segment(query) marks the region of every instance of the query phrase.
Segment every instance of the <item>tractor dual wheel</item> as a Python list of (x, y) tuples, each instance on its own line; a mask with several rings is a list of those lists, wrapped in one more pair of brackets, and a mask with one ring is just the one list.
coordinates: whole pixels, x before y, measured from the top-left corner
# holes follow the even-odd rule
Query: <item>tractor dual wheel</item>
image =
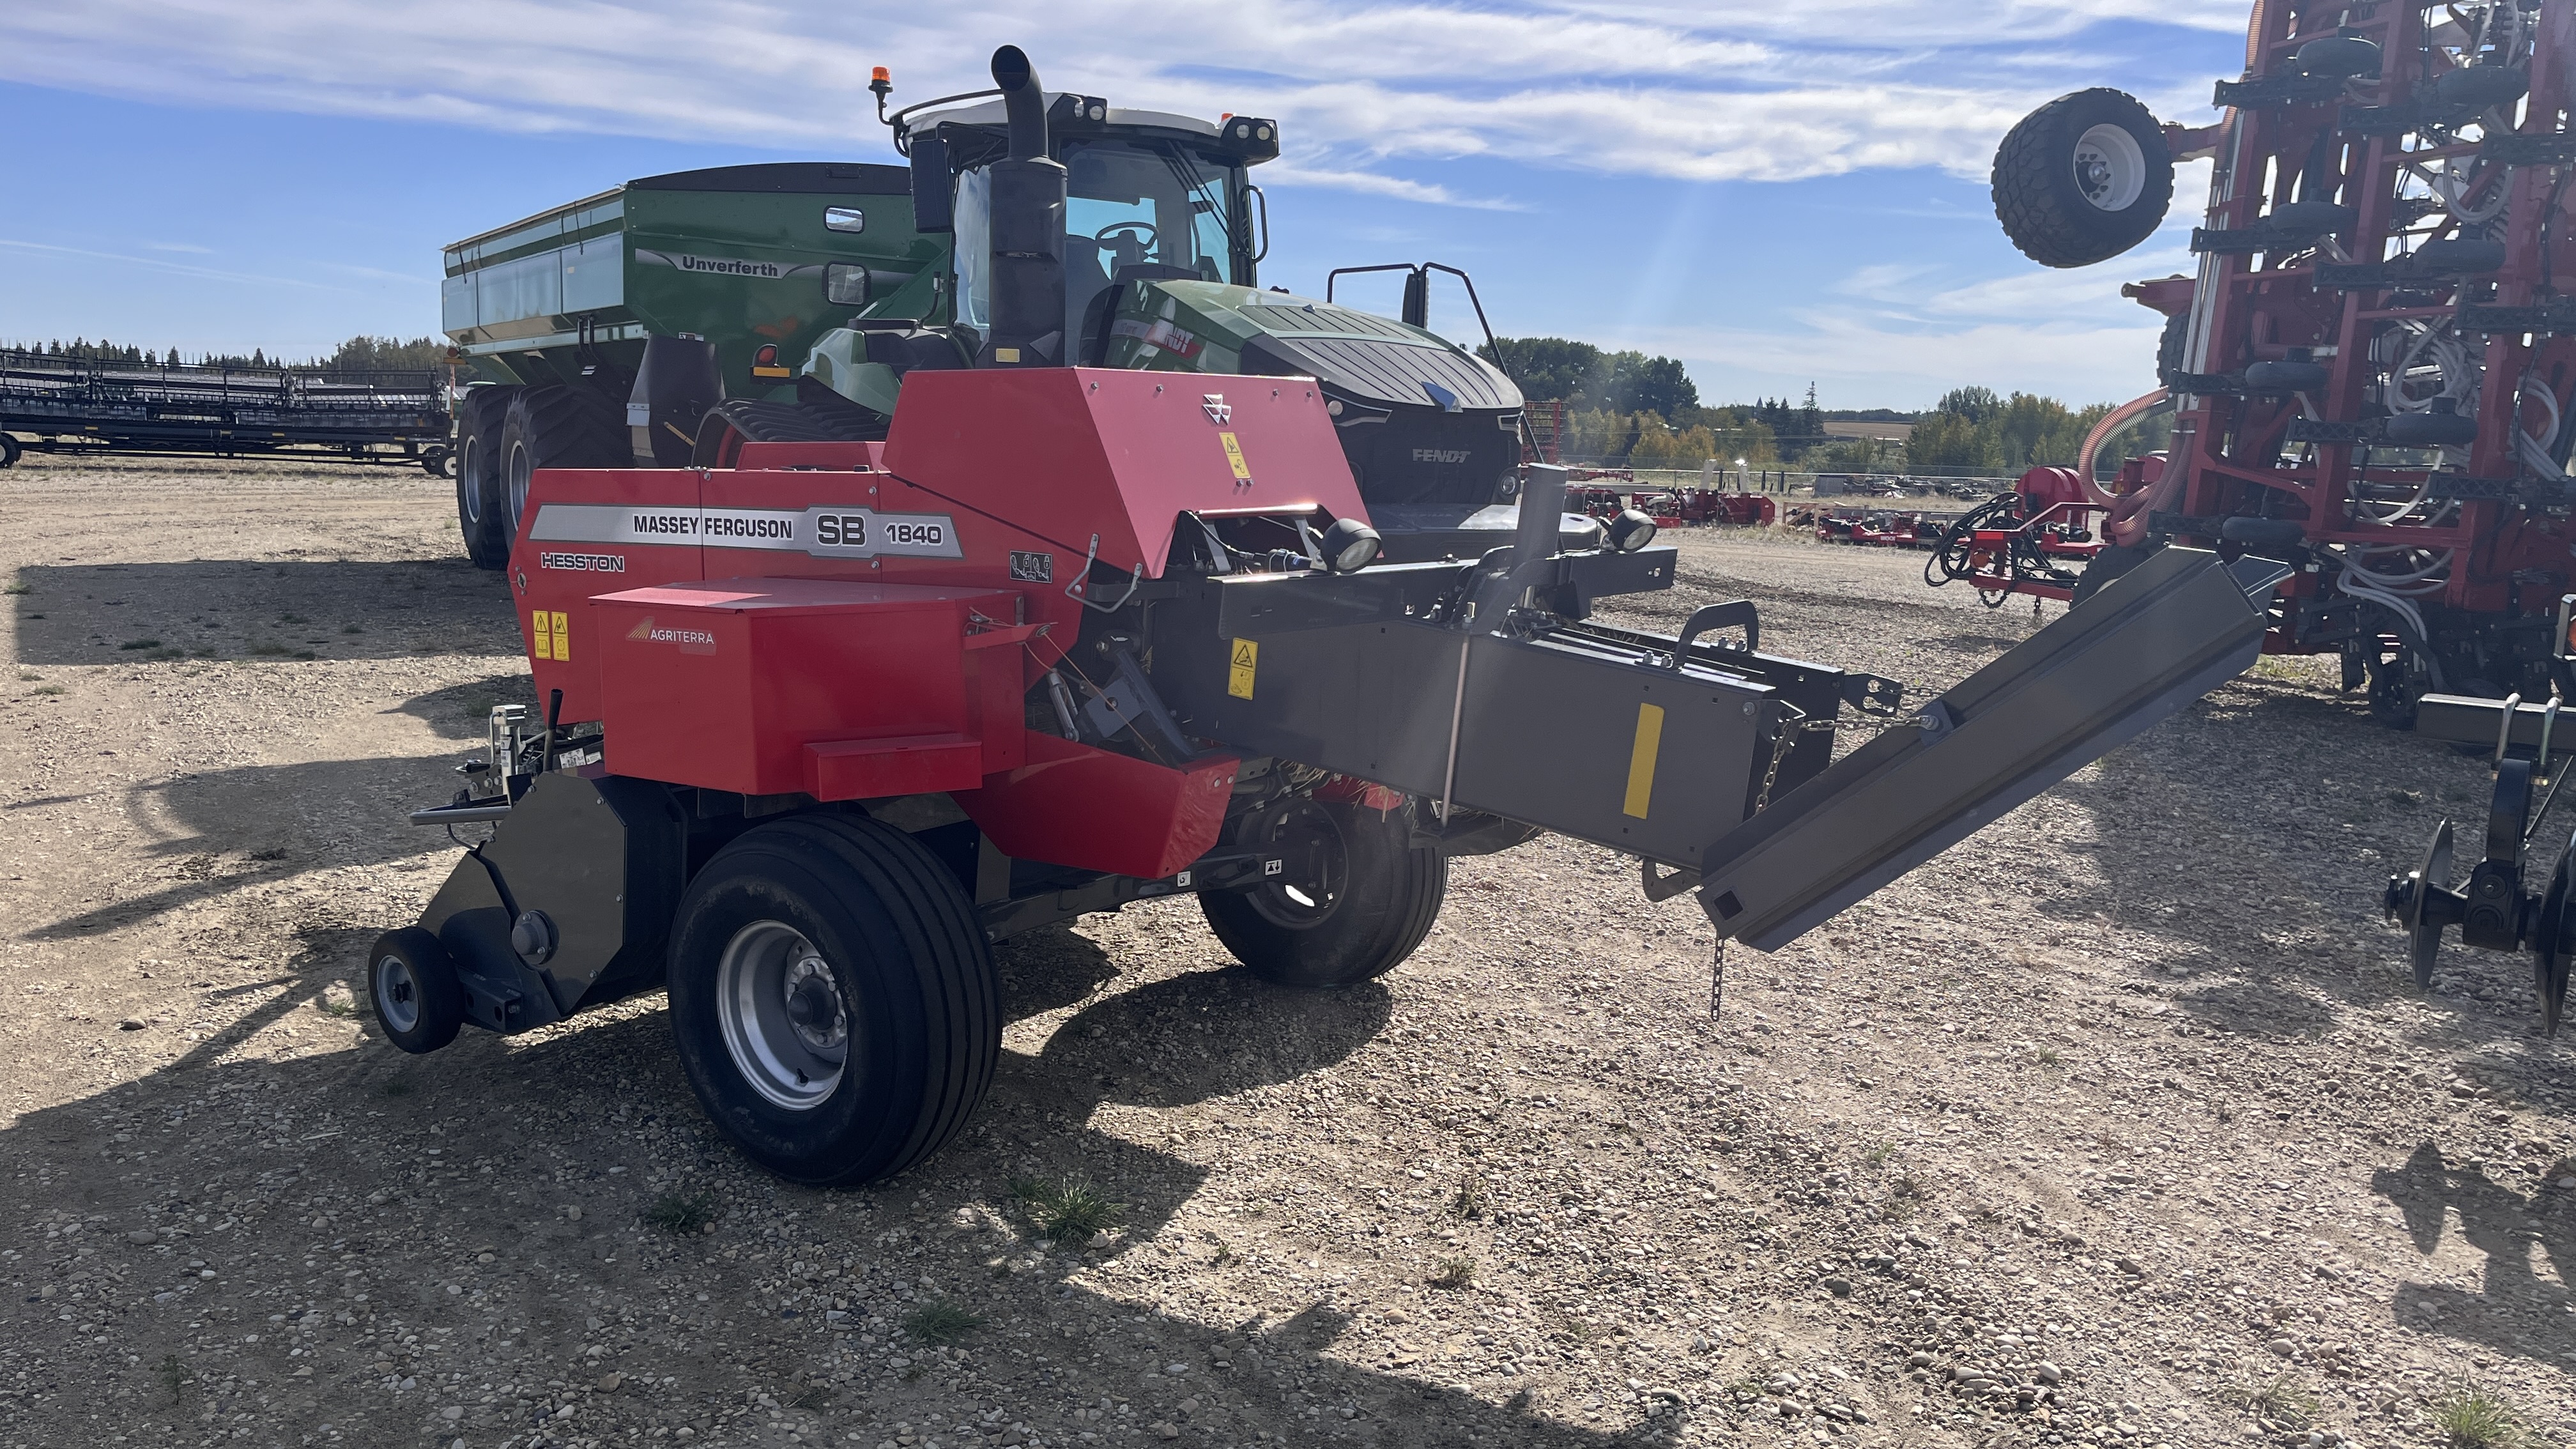
[(670, 959), (669, 1003), (681, 1061), (700, 1102), (722, 1132), (755, 1161), (785, 1178), (814, 1185), (862, 1184), (899, 1173), (937, 1151), (963, 1127), (991, 1083), (1000, 1050), (1001, 996), (985, 937), (955, 876), (909, 835), (865, 818), (815, 814), (750, 830), (719, 852), (693, 881), (678, 907)]
[(2144, 105), (2121, 91), (2098, 87), (2066, 95), (2031, 113), (2012, 129), (1998, 148), (1990, 177), (1997, 217), (2014, 245), (2033, 260), (2050, 267), (2069, 268), (2094, 264), (2124, 252), (2150, 236), (2165, 215), (2172, 197), (2174, 166), (2162, 129)]
[(419, 927), (406, 927), (381, 936), (368, 954), (367, 990), (370, 1003), (389, 1041), (406, 1053), (423, 1054), (440, 1049), (454, 1040), (463, 1022), (466, 1008), (465, 994), (451, 957), (435, 935)]
[(1406, 960), (1428, 934), (1444, 900), (1448, 857), (1438, 849), (1414, 847), (1407, 812), (1371, 810), (1357, 804), (1323, 803), (1302, 797), (1248, 817), (1236, 831), (1236, 844), (1276, 849), (1290, 860), (1312, 864), (1296, 873), (1306, 878), (1267, 881), (1246, 891), (1202, 893), (1201, 908), (1214, 934), (1253, 974), (1275, 984), (1302, 987), (1341, 986), (1374, 979)]
[(455, 477), (457, 486), (459, 522), (470, 561), (481, 569), (505, 569), (514, 538), (503, 529), (504, 497), (499, 451), (503, 422), (520, 389), (514, 386), (479, 386), (468, 391), (459, 409)]
[(589, 386), (567, 384), (521, 390), (512, 400), (499, 430), (500, 524), (505, 531), (503, 561), (517, 538), (534, 471), (551, 468), (616, 468), (632, 466), (632, 444), (621, 405)]

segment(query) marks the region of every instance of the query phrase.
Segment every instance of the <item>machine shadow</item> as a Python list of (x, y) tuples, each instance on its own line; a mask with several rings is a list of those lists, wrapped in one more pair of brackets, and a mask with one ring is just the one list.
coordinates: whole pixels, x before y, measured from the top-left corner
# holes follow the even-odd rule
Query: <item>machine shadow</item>
[(158, 563), (37, 565), (18, 568), (18, 662), (31, 665), (99, 665), (190, 656), (250, 662), (428, 657), (446, 655), (516, 657), (523, 648), (501, 578), (458, 559), (414, 560), (202, 560)]
[[(182, 907), (324, 866), (375, 866), (451, 850), (443, 835), (409, 826), (405, 813), (453, 793), (455, 778), (441, 760), (388, 757), (210, 771), (135, 786), (124, 795), (123, 806), (155, 839), (146, 849), (158, 865), (110, 889), (142, 889), (28, 931), (27, 940), (76, 939), (100, 930), (154, 920)], [(30, 801), (13, 808), (39, 809), (62, 801)]]
[[(638, 1010), (518, 1044), (474, 1033), (432, 1057), (406, 1057), (372, 1036), (354, 1049), (276, 1060), (224, 1058), (352, 969), (362, 931), (312, 932), (295, 969), (241, 989), (272, 993), (233, 1027), (144, 1078), (22, 1116), (0, 1133), (12, 1170), (0, 1183), (0, 1211), (23, 1223), (45, 1220), (68, 1202), (107, 1224), (164, 1222), (177, 1203), (235, 1220), (218, 1254), (226, 1263), (289, 1262), (336, 1236), (377, 1267), (378, 1303), (416, 1326), (490, 1342), (489, 1320), (526, 1325), (513, 1349), (541, 1360), (568, 1360), (590, 1335), (561, 1304), (584, 1293), (705, 1292), (722, 1301), (777, 1297), (757, 1254), (760, 1226), (720, 1220), (713, 1234), (668, 1240), (678, 1257), (646, 1267), (633, 1254), (657, 1188), (643, 1168), (667, 1168), (685, 1182), (732, 1181), (732, 1201), (771, 1197), (888, 1280), (937, 1272), (947, 1291), (986, 1316), (1082, 1334), (1107, 1317), (1129, 1328), (1137, 1308), (1070, 1280), (1104, 1255), (1050, 1252), (1037, 1272), (986, 1273), (978, 1243), (926, 1230), (978, 1210), (1010, 1211), (1005, 1185), (1037, 1154), (1077, 1167), (1129, 1205), (1124, 1248), (1158, 1235), (1205, 1170), (1097, 1131), (1018, 1123), (1036, 1110), (1060, 1118), (1105, 1102), (1200, 1101), (1346, 1055), (1385, 1022), (1389, 995), (1371, 987), (1330, 995), (1276, 991), (1230, 969), (1155, 982), (1087, 1007), (1038, 1055), (1009, 1057), (979, 1126), (924, 1167), (875, 1189), (844, 1193), (768, 1183), (731, 1153), (700, 1112), (670, 1051), (664, 1014)], [(1574, 1429), (1528, 1412), (1546, 1406), (1361, 1368), (1332, 1353), (1352, 1320), (1348, 1307), (1324, 1296), (1222, 1325), (1157, 1313), (1135, 1330), (1161, 1359), (1236, 1365), (1222, 1387), (1244, 1401), (1203, 1411), (1196, 1422), (1228, 1439), (1315, 1432), (1317, 1410), (1356, 1442), (1406, 1446), (1589, 1445), (1673, 1441), (1685, 1422), (1668, 1413), (1600, 1429)], [(116, 1325), (112, 1352), (62, 1328), (61, 1361), (103, 1383), (190, 1348), (189, 1322), (223, 1310), (212, 1289), (174, 1272), (169, 1298), (84, 1310)], [(353, 1360), (268, 1410), (280, 1435), (316, 1432), (380, 1373)], [(820, 1314), (777, 1311), (743, 1327), (768, 1350), (765, 1373), (786, 1378), (834, 1345)], [(542, 1272), (482, 1279), (486, 1301), (468, 1311), (440, 1291), (458, 1243), (487, 1243)], [(880, 1379), (830, 1408), (833, 1432), (884, 1426), (935, 1387)], [(438, 1122), (494, 1171), (439, 1179), (413, 1141), (381, 1129), (392, 1119)], [(1034, 1419), (1075, 1393), (1134, 1392), (1125, 1377), (1093, 1374), (1024, 1384), (1013, 1407)], [(286, 1337), (242, 1348), (240, 1370), (295, 1385)], [(103, 1230), (104, 1246), (149, 1278), (163, 1261)], [(707, 1362), (692, 1390), (740, 1391), (734, 1370)], [(889, 1216), (925, 1228), (911, 1247), (884, 1249)], [(136, 1395), (137, 1422), (174, 1416)], [(66, 1436), (96, 1435), (96, 1419), (55, 1425)], [(568, 1192), (587, 1206), (578, 1219), (560, 1210)], [(899, 1318), (907, 1298), (870, 1305)]]
[[(2486, 1256), (2482, 1288), (2474, 1293), (2448, 1285), (2407, 1284), (2397, 1291), (2393, 1302), (2401, 1320), (2421, 1329), (2479, 1343), (2496, 1352), (2553, 1362), (2576, 1351), (2576, 1330), (2569, 1312), (2576, 1304), (2576, 1220), (2537, 1190), (2527, 1195), (2490, 1179), (2481, 1164), (2449, 1164), (2436, 1144), (2424, 1142), (2400, 1165), (2373, 1172), (2372, 1189), (2397, 1207), (2417, 1252), (2429, 1256), (2441, 1246), (2452, 1213), (2458, 1214), (2460, 1236)], [(2576, 1160), (2562, 1157), (2540, 1171), (2541, 1182), (2576, 1174)], [(2554, 1286), (2535, 1275), (2531, 1261), (2535, 1247), (2561, 1280)]]

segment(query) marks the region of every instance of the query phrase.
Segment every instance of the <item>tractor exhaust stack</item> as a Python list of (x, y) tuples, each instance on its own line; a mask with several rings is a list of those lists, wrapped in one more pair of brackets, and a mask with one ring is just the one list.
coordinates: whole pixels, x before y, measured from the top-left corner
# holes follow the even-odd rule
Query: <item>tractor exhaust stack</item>
[(1037, 74), (1025, 54), (1016, 46), (1003, 46), (992, 57), (992, 75), (1002, 94), (1008, 122), (1010, 156), (991, 165), (990, 246), (991, 285), (990, 332), (980, 351), (979, 366), (1052, 367), (1061, 365), (1066, 351), (1067, 299), (1062, 257), (1068, 177), (1065, 166), (1050, 158), (1046, 103)]

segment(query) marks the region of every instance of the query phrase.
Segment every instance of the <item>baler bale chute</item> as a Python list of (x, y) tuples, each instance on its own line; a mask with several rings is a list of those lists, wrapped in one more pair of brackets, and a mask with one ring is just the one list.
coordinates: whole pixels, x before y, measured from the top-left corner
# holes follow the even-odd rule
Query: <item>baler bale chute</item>
[[(719, 467), (536, 471), (508, 570), (545, 716), (500, 710), (475, 786), (415, 822), (491, 826), (420, 917), (370, 953), (370, 998), (398, 1046), (434, 1051), (468, 1024), (511, 1033), (665, 985), (681, 1061), (710, 1116), (749, 1157), (800, 1182), (869, 1182), (921, 1161), (959, 1130), (994, 1074), (1002, 1027), (991, 946), (1022, 931), (1142, 899), (1195, 894), (1217, 940), (1265, 981), (1320, 988), (1372, 979), (1406, 959), (1438, 917), (1451, 858), (1509, 849), (1551, 829), (1637, 858), (1648, 898), (1694, 891), (1718, 935), (1771, 951), (2253, 662), (2277, 566), (2172, 548), (1940, 697), (1908, 708), (1895, 682), (1767, 652), (1751, 603), (1713, 604), (1670, 637), (1595, 622), (1595, 600), (1672, 587), (1676, 557), (1641, 516), (1568, 525), (1564, 469), (1521, 467), (1501, 542), (1469, 558), (1389, 560), (1322, 379), (1067, 365), (1059, 180), (1046, 161), (1049, 102), (1015, 49), (994, 64), (1009, 122), (1003, 172), (957, 189), (998, 208), (982, 238), (996, 277), (973, 365), (908, 371), (881, 439), (734, 439)], [(924, 195), (947, 197), (954, 171), (915, 142)], [(1847, 710), (1878, 733), (1835, 761)]]

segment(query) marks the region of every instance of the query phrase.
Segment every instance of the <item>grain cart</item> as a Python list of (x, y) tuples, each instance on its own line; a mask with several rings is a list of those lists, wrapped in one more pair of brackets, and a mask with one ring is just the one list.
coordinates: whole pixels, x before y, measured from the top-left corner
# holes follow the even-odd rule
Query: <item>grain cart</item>
[[(2576, 0), (2511, 0), (2323, 6), (2272, 1), (2254, 6), (2243, 77), (2216, 85), (2217, 124), (2193, 129), (2158, 123), (2137, 101), (2113, 89), (2082, 90), (2046, 105), (2011, 130), (1993, 162), (1994, 203), (2008, 236), (2033, 260), (2061, 268), (2100, 262), (2142, 241), (2164, 217), (2177, 159), (2208, 157), (2215, 163), (2205, 213), (2189, 238), (2198, 272), (2124, 289), (2167, 318), (2157, 365), (2163, 389), (2112, 415), (2087, 442), (2076, 472), (2105, 514), (2104, 547), (2084, 572), (2098, 582), (2172, 541), (2281, 558), (2297, 570), (2274, 608), (2268, 652), (2340, 655), (2347, 689), (2364, 687), (2374, 717), (2407, 728), (2426, 692), (2538, 697), (2570, 682), (2552, 650), (2552, 611), (2571, 580), (2568, 459), (2576, 438), (2576, 312), (2555, 294), (2576, 258), (2562, 213), (2576, 142), (2563, 127), (2576, 48)], [(2093, 457), (2115, 458), (2121, 430), (2169, 418), (2172, 440), (2117, 492), (2096, 486)]]
[[(468, 388), (458, 410), (456, 444), (459, 517), (470, 558), (487, 569), (505, 563), (533, 469), (544, 467), (678, 466), (689, 462), (700, 416), (718, 401), (790, 387), (814, 339), (874, 304), (914, 308), (927, 300), (943, 245), (920, 237), (911, 226), (908, 174), (899, 166), (769, 162), (648, 176), (455, 243), (444, 250), (441, 325), (484, 382)], [(659, 414), (630, 405), (658, 380)]]
[[(883, 440), (736, 440), (716, 467), (537, 471), (508, 567), (544, 716), (499, 708), (475, 784), (416, 823), (489, 825), (416, 922), (376, 941), (366, 967), (370, 1004), (396, 1046), (435, 1051), (467, 1025), (518, 1033), (648, 989), (667, 989), (680, 1059), (711, 1118), (753, 1160), (799, 1182), (860, 1183), (902, 1170), (953, 1138), (992, 1080), (1002, 1024), (991, 945), (1032, 928), (1144, 899), (1194, 894), (1218, 941), (1265, 981), (1322, 988), (1378, 977), (1417, 948), (1441, 909), (1450, 858), (1508, 848), (1550, 829), (1636, 857), (1650, 899), (1693, 891), (1720, 936), (1773, 950), (2252, 663), (2279, 565), (2170, 548), (1943, 696), (1906, 709), (1895, 682), (1764, 652), (1752, 604), (1712, 604), (1670, 637), (1590, 621), (1593, 600), (1672, 586), (1675, 553), (1621, 522), (1565, 543), (1565, 469), (1530, 466), (1510, 541), (1470, 560), (1387, 562), (1321, 380), (1069, 365), (1065, 163), (1050, 158), (1047, 104), (1025, 57), (1008, 47), (994, 58), (1010, 143), (988, 160), (990, 225), (971, 264), (992, 278), (976, 365), (906, 368)], [(1879, 732), (1834, 761), (1846, 706)]]

